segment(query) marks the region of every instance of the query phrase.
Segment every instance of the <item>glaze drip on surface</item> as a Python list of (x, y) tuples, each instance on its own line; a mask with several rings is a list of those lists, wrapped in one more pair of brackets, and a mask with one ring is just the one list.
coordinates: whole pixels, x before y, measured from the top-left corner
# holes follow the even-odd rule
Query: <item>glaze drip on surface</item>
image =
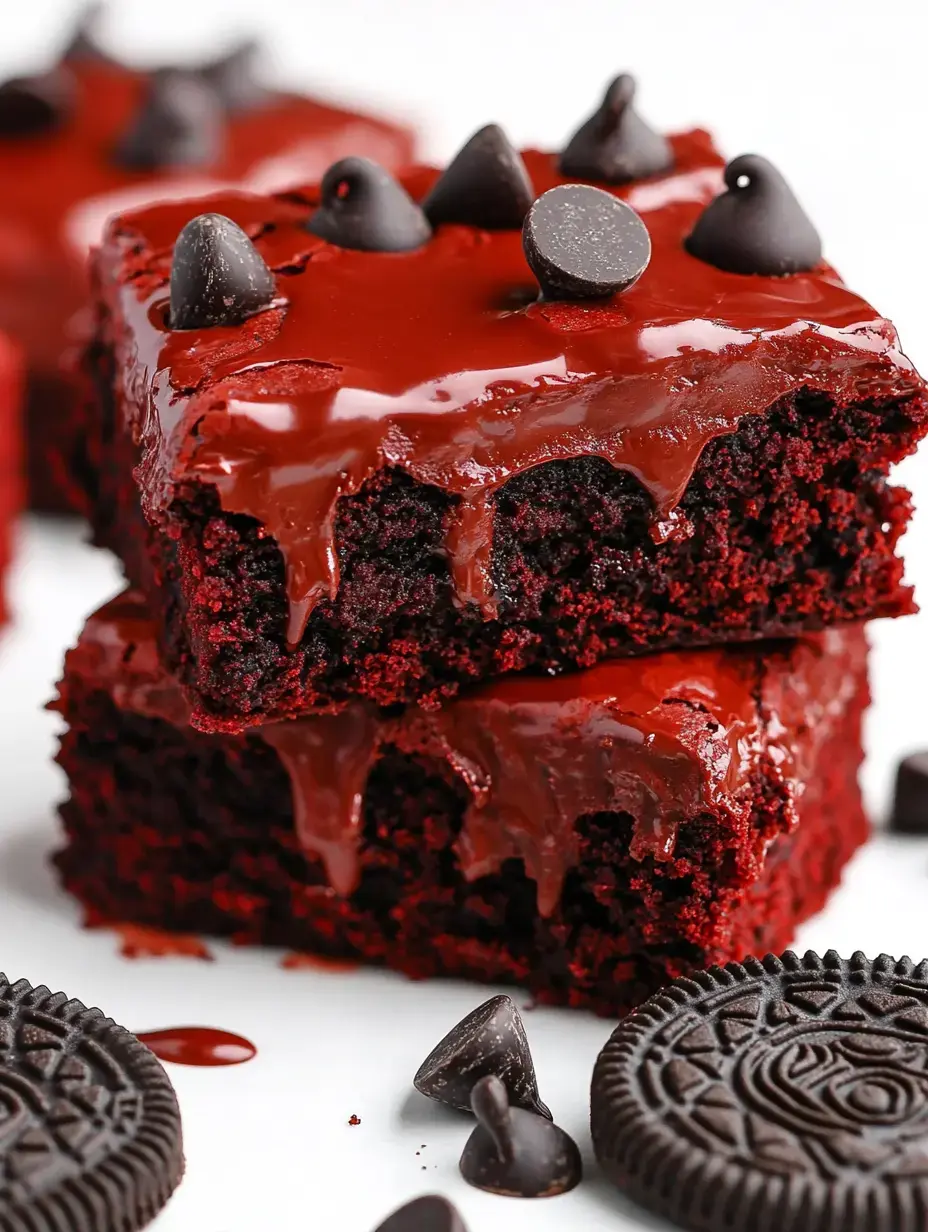
[(160, 1060), (182, 1065), (200, 1067), (215, 1067), (241, 1064), (251, 1060), (257, 1055), (257, 1049), (250, 1041), (239, 1035), (213, 1028), (189, 1026), (163, 1029), (139, 1033), (136, 1037), (149, 1048)]
[[(178, 483), (191, 479), (214, 485), (224, 510), (254, 517), (280, 546), (286, 569), (290, 644), (299, 643), (315, 605), (333, 600), (339, 587), (334, 515), (339, 496), (357, 491), (379, 468), (396, 467), (457, 497), (445, 544), (457, 600), (493, 617), (502, 596), (491, 571), (495, 494), (510, 478), (544, 462), (595, 455), (633, 473), (653, 500), (655, 536), (688, 533), (675, 511), (706, 444), (799, 387), (826, 388), (837, 401), (906, 394), (919, 388), (918, 378), (897, 347), (895, 332), (827, 266), (781, 279), (736, 275), (709, 266), (686, 253), (684, 242), (706, 202), (720, 192), (722, 161), (703, 131), (673, 137), (674, 171), (613, 190), (643, 215), (653, 243), (652, 263), (637, 284), (620, 297), (593, 304), (539, 303), (518, 232), (443, 225), (423, 248), (407, 253), (369, 253), (336, 248), (305, 231), (318, 197), (311, 190), (279, 199), (226, 195), (139, 212), (111, 224), (99, 267), (122, 381), (116, 395), (122, 414), (142, 439), (140, 483), (150, 518), (173, 501)], [(245, 229), (276, 276), (283, 305), (231, 329), (172, 334), (165, 328), (165, 283), (174, 238), (192, 215), (207, 209), (227, 214)], [(550, 155), (530, 151), (524, 157), (537, 194), (563, 181)], [(420, 168), (403, 181), (421, 201), (438, 173)]]
[[(395, 750), (442, 765), (466, 787), (470, 799), (455, 849), (463, 873), (470, 881), (495, 872), (509, 859), (519, 859), (538, 886), (538, 912), (549, 916), (557, 907), (565, 875), (578, 859), (577, 819), (598, 812), (625, 813), (634, 821), (630, 852), (636, 860), (665, 859), (673, 853), (679, 827), (710, 809), (736, 827), (747, 825), (760, 756), (771, 756), (786, 791), (796, 797), (809, 766), (794, 764), (791, 750), (800, 742), (815, 757), (816, 740), (797, 741), (795, 732), (806, 725), (824, 741), (841, 711), (867, 649), (862, 630), (852, 626), (780, 647), (711, 649), (607, 663), (575, 675), (552, 678), (514, 677), (480, 689), (431, 714), (412, 708), (395, 718), (358, 704), (334, 716), (319, 716), (268, 726), (248, 737), (274, 747), (291, 779), (296, 830), (308, 857), (322, 859), (333, 891), (349, 896), (359, 885), (364, 793), (371, 767), (386, 750)], [(79, 646), (69, 654), (68, 672), (84, 675), (91, 687), (105, 688), (118, 706), (184, 726), (179, 688), (158, 665), (154, 631), (138, 598), (127, 593), (90, 618)], [(132, 654), (118, 654), (119, 643), (132, 646)], [(139, 664), (149, 665), (151, 676), (144, 680)]]

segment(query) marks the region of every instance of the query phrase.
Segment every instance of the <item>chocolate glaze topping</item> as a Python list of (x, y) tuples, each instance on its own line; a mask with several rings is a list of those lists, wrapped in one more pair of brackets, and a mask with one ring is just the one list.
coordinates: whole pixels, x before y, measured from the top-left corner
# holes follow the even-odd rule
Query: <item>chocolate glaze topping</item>
[(614, 79), (607, 89), (599, 108), (575, 133), (560, 157), (560, 171), (568, 177), (601, 181), (608, 184), (618, 185), (668, 171), (673, 166), (674, 156), (672, 147), (665, 137), (646, 124), (633, 107), (636, 84), (633, 76), (623, 74)]
[[(500, 597), (491, 570), (495, 494), (508, 479), (544, 462), (593, 454), (631, 472), (653, 499), (653, 533), (658, 540), (688, 531), (673, 515), (706, 443), (800, 386), (829, 390), (835, 399), (898, 396), (920, 389), (918, 376), (898, 349), (895, 330), (825, 266), (784, 278), (742, 277), (708, 265), (687, 252), (684, 244), (703, 208), (722, 189), (722, 163), (705, 132), (696, 131), (671, 138), (676, 166), (671, 175), (615, 190), (641, 215), (651, 236), (653, 255), (645, 275), (619, 298), (602, 303), (539, 303), (518, 233), (448, 225), (412, 252), (383, 254), (334, 246), (306, 231), (319, 197), (313, 192), (274, 199), (229, 194), (142, 211), (112, 223), (101, 256), (103, 294), (109, 302), (121, 382), (121, 412), (141, 439), (141, 492), (149, 516), (171, 502), (177, 482), (192, 479), (215, 486), (223, 509), (255, 517), (279, 545), (285, 561), (290, 643), (299, 643), (313, 608), (335, 596), (339, 582), (333, 525), (339, 496), (355, 491), (379, 468), (394, 466), (459, 498), (445, 546), (458, 601), (493, 617)], [(226, 214), (242, 226), (277, 276), (284, 304), (231, 329), (173, 334), (165, 327), (166, 281), (174, 239), (191, 216), (206, 209)], [(554, 156), (529, 151), (524, 159), (538, 193), (562, 182)], [(405, 178), (408, 192), (421, 201), (437, 177), (425, 168)]]
[[(296, 829), (306, 852), (322, 859), (334, 891), (347, 895), (358, 885), (361, 808), (368, 773), (383, 750), (391, 748), (443, 762), (466, 785), (471, 798), (455, 850), (459, 864), (470, 880), (498, 871), (504, 860), (517, 857), (538, 886), (538, 911), (548, 915), (557, 907), (564, 876), (577, 860), (576, 819), (600, 811), (627, 812), (634, 820), (631, 856), (663, 859), (672, 853), (680, 821), (708, 807), (721, 810), (736, 825), (748, 824), (755, 775), (761, 756), (769, 756), (788, 791), (794, 791), (809, 767), (792, 762), (793, 731), (804, 725), (825, 741), (847, 702), (866, 645), (862, 631), (853, 627), (798, 641), (791, 650), (711, 649), (607, 663), (578, 674), (554, 678), (511, 677), (462, 697), (435, 713), (412, 708), (393, 718), (357, 704), (334, 716), (320, 716), (265, 726), (248, 736), (273, 746), (291, 778)], [(153, 628), (139, 597), (126, 592), (90, 618), (78, 647), (68, 654), (68, 672), (107, 692), (119, 708), (185, 726), (189, 715), (180, 688), (160, 667)], [(815, 757), (815, 740), (800, 742)]]

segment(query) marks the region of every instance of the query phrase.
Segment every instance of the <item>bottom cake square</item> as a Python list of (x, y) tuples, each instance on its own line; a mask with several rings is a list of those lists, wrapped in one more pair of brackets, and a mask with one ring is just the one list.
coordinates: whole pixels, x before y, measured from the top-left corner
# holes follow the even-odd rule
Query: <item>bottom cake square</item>
[(413, 977), (454, 976), (525, 986), (540, 1001), (621, 1014), (679, 973), (787, 945), (798, 922), (820, 908), (867, 830), (858, 785), (862, 715), (868, 702), (866, 637), (854, 626), (790, 642), (693, 651), (610, 663), (560, 678), (513, 678), (458, 698), (440, 711), (384, 714), (362, 706), (231, 735), (204, 734), (190, 727), (183, 693), (159, 665), (153, 627), (139, 598), (127, 592), (92, 617), (69, 655), (55, 706), (67, 721), (58, 758), (70, 781), (70, 799), (60, 808), (68, 842), (55, 858), (62, 880), (98, 919), (211, 935), (387, 965)]

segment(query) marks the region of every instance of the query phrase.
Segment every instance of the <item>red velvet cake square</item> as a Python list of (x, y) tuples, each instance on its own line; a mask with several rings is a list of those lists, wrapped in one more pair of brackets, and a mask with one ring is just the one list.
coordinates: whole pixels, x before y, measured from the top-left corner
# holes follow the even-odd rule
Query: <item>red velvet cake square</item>
[(786, 946), (798, 921), (820, 908), (867, 831), (857, 783), (861, 717), (868, 700), (865, 634), (854, 624), (789, 643), (764, 643), (621, 660), (561, 678), (516, 677), (473, 691), (435, 712), (413, 707), (391, 716), (357, 704), (337, 714), (290, 721), (231, 736), (192, 729), (183, 692), (159, 664), (154, 629), (141, 600), (127, 593), (93, 616), (67, 660), (56, 706), (67, 722), (58, 758), (70, 781), (70, 799), (61, 807), (68, 843), (55, 859), (64, 882), (97, 919), (208, 934), (387, 965), (415, 977), (447, 975), (526, 985), (538, 999), (619, 1013), (680, 972)]
[(3, 581), (11, 558), (15, 524), (22, 502), (21, 455), (21, 428), (22, 366), (19, 351), (4, 335), (0, 334), (0, 626), (6, 621), (8, 614), (3, 591)]
[(28, 364), (26, 423), (31, 506), (50, 511), (72, 510), (79, 495), (70, 487), (68, 460), (83, 447), (74, 411), (83, 389), (74, 358), (87, 296), (86, 264), (89, 246), (98, 243), (107, 216), (147, 201), (188, 196), (234, 183), (268, 190), (317, 178), (336, 155), (357, 151), (396, 167), (410, 161), (414, 144), (410, 132), (378, 119), (301, 96), (266, 90), (254, 76), (255, 48), (248, 43), (225, 58), (190, 69), (143, 71), (118, 62), (99, 51), (81, 33), (58, 64), (44, 75), (0, 84), (0, 172), (4, 186), (0, 208), (0, 325), (22, 344)]
[[(97, 474), (91, 479), (97, 540), (116, 549), (158, 621), (165, 660), (192, 698), (194, 725), (222, 732), (351, 702), (439, 704), (463, 686), (517, 671), (555, 673), (638, 652), (777, 636), (914, 610), (895, 549), (910, 512), (908, 494), (887, 484), (887, 471), (928, 429), (923, 383), (899, 349), (894, 329), (819, 259), (817, 236), (775, 170), (758, 158), (723, 164), (704, 131), (670, 138), (667, 168), (598, 192), (582, 187), (577, 202), (630, 229), (646, 269), (625, 270), (623, 248), (588, 242), (596, 229), (570, 236), (570, 160), (532, 151), (520, 157), (490, 128), (478, 134), (436, 187), (437, 171), (417, 170), (398, 184), (355, 159), (333, 167), (319, 189), (274, 196), (227, 194), (130, 213), (112, 221), (96, 263), (98, 327), (88, 358), (99, 393)], [(605, 281), (552, 267), (578, 254), (608, 266)], [(221, 268), (229, 313), (200, 302)], [(566, 210), (563, 235), (542, 226), (544, 202)], [(482, 164), (472, 148), (491, 133), (493, 150)], [(720, 217), (738, 194), (748, 218)]]

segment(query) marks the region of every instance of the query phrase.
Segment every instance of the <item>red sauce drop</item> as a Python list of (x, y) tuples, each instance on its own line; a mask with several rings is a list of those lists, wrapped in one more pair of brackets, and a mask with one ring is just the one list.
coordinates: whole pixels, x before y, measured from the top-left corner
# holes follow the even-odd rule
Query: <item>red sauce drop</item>
[(139, 1033), (137, 1038), (147, 1045), (160, 1060), (182, 1065), (206, 1067), (236, 1065), (250, 1061), (257, 1054), (257, 1048), (245, 1038), (219, 1029), (187, 1026)]

